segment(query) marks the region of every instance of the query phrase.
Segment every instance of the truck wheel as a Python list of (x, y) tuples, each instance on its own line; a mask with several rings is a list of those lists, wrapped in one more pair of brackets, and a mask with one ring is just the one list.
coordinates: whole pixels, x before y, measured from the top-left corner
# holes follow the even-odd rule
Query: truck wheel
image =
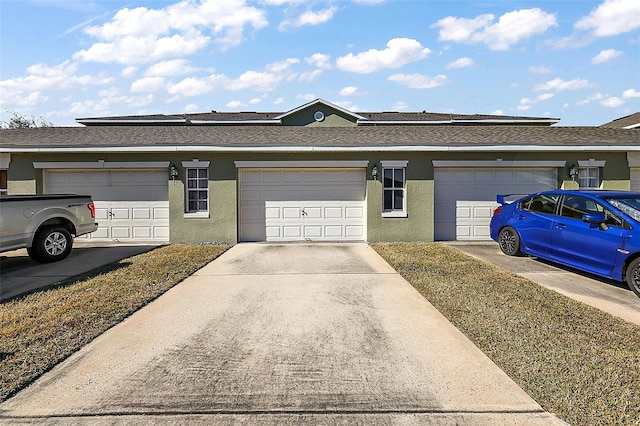
[(28, 252), (32, 259), (42, 263), (48, 263), (62, 260), (68, 256), (72, 248), (73, 241), (70, 233), (66, 228), (59, 226), (51, 226), (42, 229), (37, 234), (34, 239), (33, 245)]

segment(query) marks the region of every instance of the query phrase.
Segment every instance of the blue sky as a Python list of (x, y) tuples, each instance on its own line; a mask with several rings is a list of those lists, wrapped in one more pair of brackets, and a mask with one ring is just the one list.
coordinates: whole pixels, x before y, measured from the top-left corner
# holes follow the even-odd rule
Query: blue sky
[(353, 111), (422, 111), (471, 114), (496, 114), (561, 118), (560, 125), (598, 125), (640, 110), (640, 0), (566, 1), (443, 1), (361, 0), (345, 1), (279, 0), (154, 0), (0, 0), (0, 118), (6, 120), (12, 111), (43, 118), (57, 125), (75, 125), (75, 118), (123, 115), (217, 111), (287, 111), (318, 97)]

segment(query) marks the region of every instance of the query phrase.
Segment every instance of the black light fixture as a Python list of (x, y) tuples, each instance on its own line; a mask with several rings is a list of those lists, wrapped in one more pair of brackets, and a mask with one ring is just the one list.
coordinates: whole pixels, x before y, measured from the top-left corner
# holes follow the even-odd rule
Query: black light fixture
[(169, 174), (171, 179), (175, 181), (177, 179), (178, 175), (178, 171), (177, 167), (173, 164), (171, 164)]
[(371, 175), (372, 173), (372, 178), (375, 180), (377, 180), (378, 170), (378, 168), (376, 164), (374, 164), (372, 168)]
[(574, 163), (570, 168), (569, 173), (571, 178), (575, 181), (576, 178), (579, 174), (579, 169)]

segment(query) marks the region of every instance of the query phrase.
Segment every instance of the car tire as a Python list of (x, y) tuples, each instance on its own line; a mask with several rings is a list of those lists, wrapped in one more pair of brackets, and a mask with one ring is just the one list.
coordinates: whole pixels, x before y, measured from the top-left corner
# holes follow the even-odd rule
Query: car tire
[(509, 256), (516, 256), (521, 254), (520, 249), (520, 238), (517, 232), (514, 228), (508, 226), (501, 229), (498, 235), (498, 241), (501, 251), (505, 254)]
[(28, 253), (33, 260), (43, 263), (49, 263), (61, 260), (67, 257), (71, 251), (73, 242), (72, 236), (68, 230), (61, 226), (50, 226), (38, 231), (34, 239), (32, 247), (28, 248)]
[(629, 264), (626, 270), (625, 277), (626, 282), (630, 289), (640, 298), (640, 258), (636, 258)]

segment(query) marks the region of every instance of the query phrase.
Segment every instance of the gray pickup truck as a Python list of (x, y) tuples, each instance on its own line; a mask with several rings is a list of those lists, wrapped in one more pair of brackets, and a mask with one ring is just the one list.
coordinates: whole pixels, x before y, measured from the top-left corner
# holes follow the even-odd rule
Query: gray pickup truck
[(74, 237), (93, 232), (97, 229), (98, 225), (95, 221), (95, 207), (91, 196), (70, 194), (53, 194), (49, 195), (22, 195), (0, 196), (0, 252), (26, 248), (30, 257), (38, 262), (47, 263), (64, 259), (71, 251)]

